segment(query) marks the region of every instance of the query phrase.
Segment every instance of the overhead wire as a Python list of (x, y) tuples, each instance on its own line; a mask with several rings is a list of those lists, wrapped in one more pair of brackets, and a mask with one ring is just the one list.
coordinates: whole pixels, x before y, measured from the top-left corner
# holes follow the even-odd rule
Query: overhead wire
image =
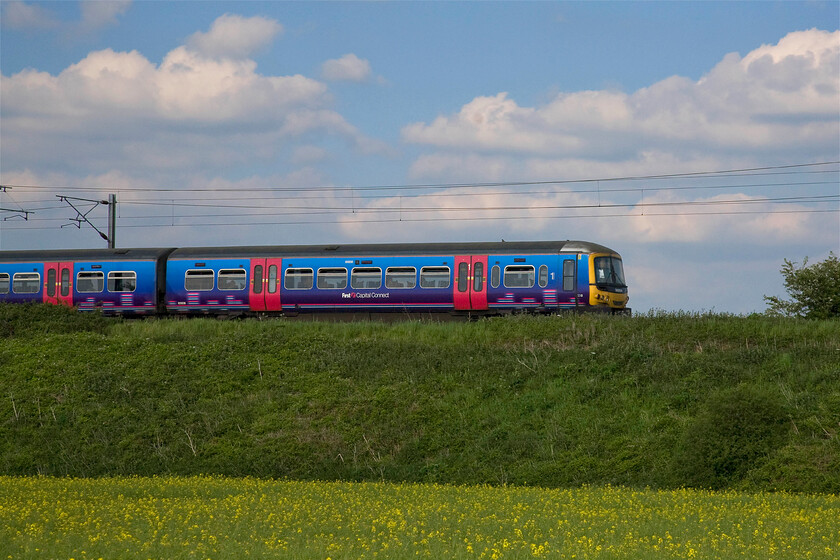
[[(422, 198), (561, 195), (594, 194), (594, 189), (532, 190), (448, 193), (444, 192), (389, 195), (356, 193), (387, 189), (456, 189), (481, 187), (495, 189), (504, 186), (564, 185), (582, 183), (597, 183), (598, 194), (632, 192), (644, 194), (648, 192), (713, 189), (780, 188), (801, 188), (840, 185), (837, 181), (798, 181), (718, 184), (710, 185), (649, 185), (600, 188), (600, 181), (607, 182), (668, 179), (739, 177), (840, 173), (840, 169), (812, 169), (816, 167), (837, 166), (838, 161), (730, 170), (593, 179), (488, 183), (346, 187), (314, 187), (315, 190), (353, 191), (349, 194), (336, 194), (331, 198), (311, 194), (313, 189), (296, 187), (229, 189), (177, 189), (178, 193), (203, 192), (302, 192), (304, 196), (246, 197), (253, 201), (339, 200), (353, 198), (353, 205), (308, 205), (292, 206), (287, 203), (278, 206), (220, 203), (224, 201), (243, 199), (218, 198), (216, 203), (194, 203), (192, 199), (174, 198), (170, 201), (126, 200), (123, 195), (120, 205), (171, 207), (174, 211), (168, 215), (121, 215), (120, 220), (167, 220), (169, 224), (124, 224), (120, 227), (193, 227), (203, 225), (199, 223), (175, 223), (175, 221), (211, 218), (230, 219), (272, 216), (291, 216), (347, 215), (366, 216), (399, 213), (399, 219), (373, 220), (354, 219), (355, 224), (370, 221), (498, 220), (544, 218), (592, 218), (677, 215), (726, 215), (734, 212), (643, 213), (605, 214), (552, 216), (534, 216), (535, 212), (555, 210), (571, 210), (662, 207), (669, 206), (718, 206), (738, 204), (827, 204), (840, 199), (840, 195), (812, 195), (714, 200), (672, 201), (626, 203), (505, 205), (483, 206), (479, 204), (455, 206), (404, 206), (402, 201)], [(524, 211), (531, 212), (526, 216), (491, 216), (414, 218), (411, 214), (467, 212), (480, 213)], [(221, 214), (174, 213), (175, 207), (190, 208), (215, 208), (227, 210), (262, 210), (262, 212), (229, 212)], [(785, 213), (840, 212), (840, 209), (819, 210), (800, 208), (791, 210), (768, 210), (734, 213)], [(387, 201), (400, 207), (355, 205), (355, 199), (368, 201), (377, 200)], [(6, 189), (19, 188), (95, 191), (91, 189), (3, 185)], [(205, 225), (257, 226), (267, 223), (248, 220), (232, 223), (209, 223)], [(170, 192), (176, 189), (118, 189), (119, 193)], [(39, 218), (30, 218), (29, 222), (66, 221), (66, 218)], [(302, 222), (288, 221), (270, 224), (332, 223), (328, 221), (307, 220)], [(66, 207), (46, 205), (35, 209), (41, 211), (58, 210)], [(48, 229), (22, 225), (6, 229)], [(50, 201), (36, 201), (45, 204)]]
[[(710, 171), (664, 174), (638, 175), (596, 178), (543, 180), (539, 181), (515, 181), (493, 182), (456, 183), (402, 184), (367, 185), (363, 186), (333, 186), (288, 187), (222, 187), (206, 188), (184, 187), (124, 187), (119, 190), (126, 192), (277, 192), (306, 190), (310, 192), (321, 191), (354, 191), (470, 188), (483, 188), (492, 187), (587, 183), (646, 180), (659, 180), (681, 178), (732, 177), (771, 175), (778, 171), (808, 167), (815, 167), (840, 164), (840, 161), (820, 162)], [(94, 190), (87, 187), (27, 185), (1, 185), (12, 188), (89, 191)], [(787, 172), (785, 174), (803, 173), (808, 171)]]

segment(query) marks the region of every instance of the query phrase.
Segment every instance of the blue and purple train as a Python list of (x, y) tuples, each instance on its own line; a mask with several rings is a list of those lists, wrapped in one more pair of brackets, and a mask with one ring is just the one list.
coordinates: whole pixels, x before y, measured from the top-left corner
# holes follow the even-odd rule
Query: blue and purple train
[(62, 250), (0, 251), (0, 302), (43, 302), (73, 306), (81, 310), (123, 315), (230, 315), (275, 314), (289, 316), (324, 313), (358, 314), (385, 313), (443, 313), (472, 316), (503, 314), (511, 312), (551, 313), (571, 309), (628, 313), (628, 292), (620, 254), (602, 245), (580, 241), (539, 242), (374, 244), (356, 245)]

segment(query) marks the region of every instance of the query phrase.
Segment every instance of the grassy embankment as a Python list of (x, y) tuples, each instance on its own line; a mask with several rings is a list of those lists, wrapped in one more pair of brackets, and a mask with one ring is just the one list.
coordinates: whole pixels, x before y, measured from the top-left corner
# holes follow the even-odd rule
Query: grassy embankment
[(748, 317), (671, 315), (625, 318), (586, 316), (504, 318), (467, 323), (320, 323), (277, 321), (158, 320), (123, 321), (47, 307), (0, 305), (0, 474), (96, 476), (210, 473), (305, 480), (394, 481), (536, 485), (552, 487), (608, 484), (657, 488), (700, 487), (840, 493), (840, 322)]

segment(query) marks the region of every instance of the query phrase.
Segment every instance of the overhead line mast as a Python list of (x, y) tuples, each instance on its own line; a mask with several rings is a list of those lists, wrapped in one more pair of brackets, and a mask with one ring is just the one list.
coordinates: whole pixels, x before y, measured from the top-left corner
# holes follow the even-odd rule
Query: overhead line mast
[[(77, 213), (76, 217), (69, 219), (76, 224), (64, 224), (67, 225), (74, 225), (80, 229), (82, 223), (86, 223), (92, 227), (100, 236), (100, 237), (108, 242), (108, 248), (115, 249), (116, 217), (116, 194), (109, 194), (108, 200), (97, 200), (65, 196), (66, 195), (56, 195), (60, 200), (67, 203)], [(108, 233), (107, 235), (98, 229), (86, 216), (99, 205), (105, 205), (109, 207), (108, 224)], [(94, 204), (86, 210), (80, 210), (72, 201)]]

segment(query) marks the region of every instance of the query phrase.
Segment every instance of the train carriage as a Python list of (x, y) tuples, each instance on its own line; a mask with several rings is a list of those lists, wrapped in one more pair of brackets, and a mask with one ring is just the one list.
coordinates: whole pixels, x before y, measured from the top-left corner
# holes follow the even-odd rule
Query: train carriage
[(563, 309), (588, 307), (622, 311), (626, 306), (627, 296), (620, 256), (608, 248), (593, 243), (566, 241), (560, 242), (472, 243), (190, 248), (175, 250), (168, 259), (166, 290), (168, 312), (179, 314), (207, 313), (212, 314), (263, 312), (289, 315), (330, 312), (372, 312), (493, 314), (514, 311), (551, 312)]
[(127, 315), (136, 314), (149, 315), (163, 312), (163, 292), (159, 290), (165, 269), (165, 258), (173, 249), (110, 249), (0, 252), (0, 302), (40, 302), (75, 306), (84, 311), (100, 310), (105, 313)]
[(487, 315), (514, 312), (550, 313), (565, 309), (588, 309), (625, 312), (628, 298), (620, 255), (602, 245), (578, 241), (546, 242), (399, 244), (307, 246), (272, 246), (162, 249), (134, 249), (63, 251), (21, 251), (0, 253), (0, 302), (39, 301), (77, 306), (81, 311), (98, 309), (115, 314), (182, 314), (241, 315), (261, 313), (291, 315), (326, 313), (449, 313), (459, 315)]

